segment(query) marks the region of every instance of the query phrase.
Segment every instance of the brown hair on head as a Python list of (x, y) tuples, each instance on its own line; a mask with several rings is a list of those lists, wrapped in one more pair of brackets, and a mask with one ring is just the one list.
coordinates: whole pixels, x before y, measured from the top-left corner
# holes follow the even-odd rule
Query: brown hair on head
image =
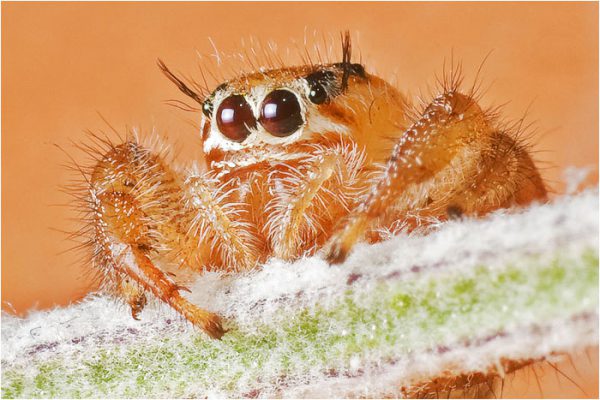
[(342, 61), (341, 65), (343, 70), (341, 90), (345, 91), (348, 85), (348, 81), (351, 71), (352, 66), (351, 62), (352, 48), (351, 43), (350, 32), (347, 30), (341, 34), (342, 38)]
[(342, 77), (340, 91), (343, 92), (348, 88), (348, 82), (351, 75), (357, 76), (361, 78), (366, 78), (366, 73), (363, 65), (351, 62), (352, 53), (352, 49), (350, 33), (348, 30), (341, 33), (342, 51), (342, 62), (332, 64), (336, 67), (342, 69)]

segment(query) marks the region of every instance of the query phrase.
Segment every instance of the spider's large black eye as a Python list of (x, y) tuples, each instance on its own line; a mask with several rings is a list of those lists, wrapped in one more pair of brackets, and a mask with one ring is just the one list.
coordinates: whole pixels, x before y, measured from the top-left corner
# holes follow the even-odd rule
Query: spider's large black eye
[(244, 141), (249, 135), (251, 129), (256, 127), (256, 121), (250, 106), (242, 95), (232, 95), (222, 101), (218, 109), (216, 117), (218, 127), (221, 133), (231, 140), (238, 142)]
[(283, 90), (279, 89), (274, 91), (267, 95), (263, 102), (261, 110), (261, 115), (259, 121), (268, 132), (275, 136), (284, 137), (294, 133), (303, 123), (301, 108), (297, 98), (293, 93), (287, 90)]

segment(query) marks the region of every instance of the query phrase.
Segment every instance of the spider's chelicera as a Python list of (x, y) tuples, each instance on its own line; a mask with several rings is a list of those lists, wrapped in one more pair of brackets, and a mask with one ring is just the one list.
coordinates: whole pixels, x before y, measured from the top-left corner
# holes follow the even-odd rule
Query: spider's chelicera
[(525, 204), (546, 198), (545, 186), (523, 143), (513, 134), (498, 128), (491, 114), (483, 111), (474, 99), (474, 92), (460, 92), (458, 79), (449, 79), (435, 98), (418, 113), (396, 88), (351, 61), (349, 36), (344, 37), (341, 63), (296, 66), (252, 73), (225, 82), (205, 97), (191, 88), (159, 61), (160, 68), (179, 89), (202, 107), (201, 137), (206, 167), (204, 172), (183, 171), (170, 164), (160, 152), (153, 152), (132, 140), (112, 147), (98, 159), (88, 180), (86, 207), (89, 211), (94, 263), (101, 270), (104, 286), (127, 301), (135, 318), (143, 308), (148, 294), (160, 299), (216, 339), (225, 333), (219, 317), (192, 304), (181, 293), (191, 272), (213, 269), (234, 272), (254, 268), (273, 256), (287, 260), (320, 253), (331, 263), (341, 263), (358, 240), (377, 242), (388, 235), (463, 215), (479, 216), (499, 208)]

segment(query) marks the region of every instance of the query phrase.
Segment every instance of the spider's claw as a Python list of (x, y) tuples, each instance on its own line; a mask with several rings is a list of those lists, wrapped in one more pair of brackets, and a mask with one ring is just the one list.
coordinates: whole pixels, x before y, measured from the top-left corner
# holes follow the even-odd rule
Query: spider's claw
[(200, 308), (180, 298), (179, 299), (181, 308), (181, 312), (189, 322), (205, 331), (212, 339), (219, 339), (227, 332), (222, 325), (221, 318), (217, 315)]
[(136, 320), (140, 321), (139, 315), (147, 303), (147, 299), (145, 295), (142, 292), (142, 294), (138, 296), (131, 300), (129, 304), (130, 304), (132, 317)]
[(357, 214), (357, 215), (349, 219), (344, 229), (340, 231), (331, 238), (326, 253), (326, 260), (332, 265), (340, 264), (345, 261), (354, 245), (363, 235), (368, 223), (366, 215), (362, 214)]
[(343, 263), (347, 257), (347, 253), (343, 247), (341, 241), (335, 240), (328, 249), (326, 257), (326, 261), (331, 265), (335, 265)]
[(228, 330), (224, 329), (222, 325), (220, 317), (215, 314), (211, 314), (205, 318), (202, 325), (203, 330), (208, 334), (211, 338), (220, 340), (222, 337)]

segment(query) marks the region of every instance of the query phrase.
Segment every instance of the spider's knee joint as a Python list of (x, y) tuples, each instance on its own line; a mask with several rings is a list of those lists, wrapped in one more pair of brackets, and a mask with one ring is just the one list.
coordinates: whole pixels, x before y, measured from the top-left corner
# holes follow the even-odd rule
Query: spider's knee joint
[(448, 91), (436, 97), (431, 104), (430, 109), (432, 111), (434, 110), (443, 112), (445, 114), (462, 119), (468, 115), (481, 113), (481, 110), (473, 97), (456, 91)]

